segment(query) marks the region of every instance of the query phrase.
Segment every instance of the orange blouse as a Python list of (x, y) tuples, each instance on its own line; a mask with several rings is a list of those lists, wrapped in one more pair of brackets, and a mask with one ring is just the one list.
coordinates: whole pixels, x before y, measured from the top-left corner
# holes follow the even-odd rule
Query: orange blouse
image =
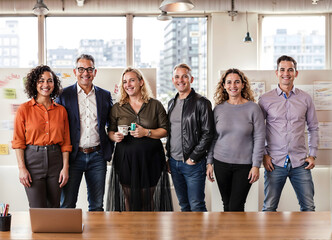
[(38, 104), (33, 97), (31, 100), (20, 105), (17, 112), (14, 124), (14, 131), (12, 145), (12, 149), (25, 149), (27, 145), (36, 145), (41, 146), (59, 144), (62, 152), (68, 152), (72, 151), (72, 146), (70, 142), (70, 138), (69, 125), (67, 113), (64, 107), (52, 101), (52, 105), (47, 110), (42, 104)]

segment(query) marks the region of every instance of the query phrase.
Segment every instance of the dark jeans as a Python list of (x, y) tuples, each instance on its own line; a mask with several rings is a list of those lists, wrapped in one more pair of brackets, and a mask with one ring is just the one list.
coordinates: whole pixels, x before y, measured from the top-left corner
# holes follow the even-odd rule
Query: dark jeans
[(222, 199), (224, 207), (224, 211), (244, 211), (244, 207), (246, 200), (248, 194), (251, 186), (248, 179), (248, 175), (252, 167), (252, 164), (231, 164), (222, 162), (214, 159), (214, 169), (217, 182)]
[(28, 198), (30, 208), (57, 208), (60, 206), (60, 202), (61, 190), (59, 186), (59, 175), (63, 165), (62, 155), (60, 147), (57, 145), (42, 146), (28, 145), (25, 151), (25, 163), (28, 170), (31, 176), (32, 180), (31, 187), (24, 187)]
[(62, 191), (61, 200), (61, 208), (75, 208), (77, 200), (80, 184), (84, 172), (87, 188), (88, 199), (89, 205), (89, 211), (104, 211), (103, 206), (103, 201), (105, 186), (105, 181), (107, 166), (102, 154), (99, 150), (95, 152), (86, 154), (82, 152), (78, 152), (77, 156), (75, 161), (71, 162), (69, 168), (69, 178), (68, 182), (64, 187)]

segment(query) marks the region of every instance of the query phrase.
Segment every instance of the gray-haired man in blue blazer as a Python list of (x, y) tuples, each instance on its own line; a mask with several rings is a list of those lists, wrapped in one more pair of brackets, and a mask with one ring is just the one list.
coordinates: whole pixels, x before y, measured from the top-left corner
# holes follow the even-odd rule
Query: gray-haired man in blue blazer
[(76, 67), (73, 71), (77, 79), (77, 83), (64, 89), (62, 93), (56, 101), (67, 109), (70, 127), (70, 133), (71, 143), (73, 147), (70, 157), (69, 170), (69, 181), (62, 190), (61, 203), (61, 208), (75, 208), (79, 189), (83, 173), (85, 174), (89, 205), (89, 211), (103, 211), (103, 199), (105, 188), (105, 181), (107, 166), (107, 161), (110, 161), (114, 145), (109, 139), (105, 127), (108, 127), (109, 121), (109, 113), (112, 106), (112, 100), (110, 92), (93, 85), (93, 80), (97, 72), (94, 65), (94, 59), (91, 55), (83, 54), (76, 59)]

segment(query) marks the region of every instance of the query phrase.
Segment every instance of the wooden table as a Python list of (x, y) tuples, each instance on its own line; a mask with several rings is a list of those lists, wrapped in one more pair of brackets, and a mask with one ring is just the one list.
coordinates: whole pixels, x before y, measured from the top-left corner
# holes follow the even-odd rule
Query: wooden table
[(163, 212), (90, 212), (83, 214), (84, 230), (82, 234), (70, 233), (31, 233), (29, 216), (28, 212), (13, 212), (12, 217), (11, 232), (0, 232), (0, 239), (46, 239), (50, 240), (59, 239), (115, 239), (119, 240), (124, 239), (179, 239), (183, 240), (202, 239), (266, 239), (331, 239), (331, 212), (284, 212), (268, 213), (258, 212), (236, 213), (221, 213), (217, 212), (199, 213)]

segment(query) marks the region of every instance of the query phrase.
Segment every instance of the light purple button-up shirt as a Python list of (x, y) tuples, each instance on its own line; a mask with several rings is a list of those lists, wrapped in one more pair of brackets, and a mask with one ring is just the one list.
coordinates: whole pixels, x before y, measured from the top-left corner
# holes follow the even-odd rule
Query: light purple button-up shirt
[[(272, 163), (283, 168), (286, 156), (289, 155), (293, 168), (295, 168), (303, 165), (307, 155), (316, 156), (319, 139), (318, 130), (319, 132), (318, 122), (314, 105), (310, 95), (303, 91), (294, 87), (291, 91), (288, 98), (286, 98), (284, 92), (278, 87), (262, 95), (259, 100), (259, 104), (263, 112), (264, 117), (266, 120), (266, 146), (265, 153), (272, 157)], [(309, 153), (307, 153), (305, 138), (305, 130), (306, 122), (308, 129), (308, 139)]]

